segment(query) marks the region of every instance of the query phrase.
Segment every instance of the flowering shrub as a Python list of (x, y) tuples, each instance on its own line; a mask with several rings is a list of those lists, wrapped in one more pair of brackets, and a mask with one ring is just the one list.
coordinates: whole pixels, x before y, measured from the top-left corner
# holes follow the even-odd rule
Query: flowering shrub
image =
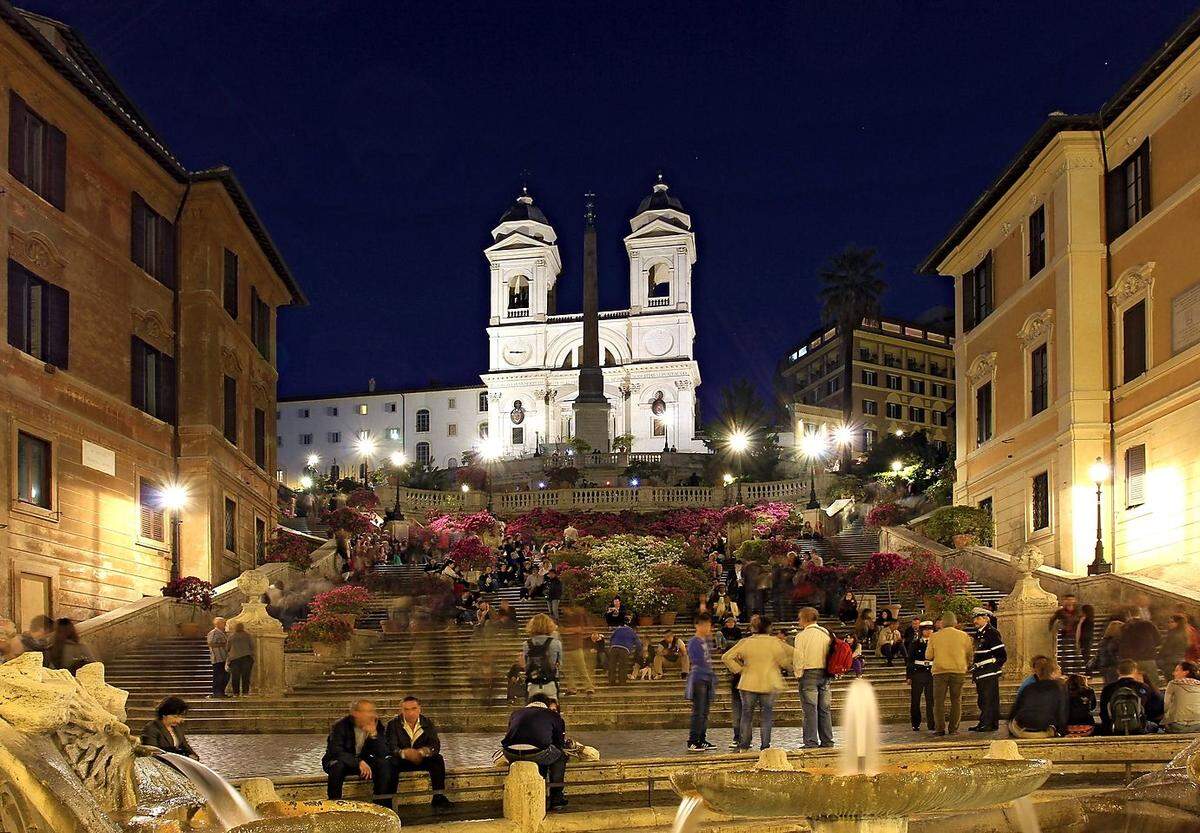
[(673, 565), (679, 562), (683, 553), (683, 544), (676, 539), (662, 539), (648, 536), (616, 535), (603, 540), (590, 550), (591, 564), (586, 570), (592, 578), (591, 587), (580, 601), (595, 612), (601, 612), (614, 596), (620, 596), (628, 608), (642, 613), (651, 614), (665, 611), (673, 600), (663, 589), (655, 575), (656, 565)]
[(285, 642), (285, 650), (300, 650), (310, 647), (313, 643), (342, 644), (350, 640), (353, 635), (353, 626), (342, 618), (318, 615), (292, 626), (287, 635)]
[(936, 557), (927, 552), (917, 552), (907, 558), (908, 563), (896, 576), (896, 588), (902, 596), (914, 600), (929, 597), (951, 597), (965, 587), (970, 577), (967, 572), (959, 568), (946, 569)]
[(475, 535), (467, 535), (454, 542), (450, 548), (448, 555), (451, 561), (462, 571), (482, 570), (487, 567), (494, 566), (496, 562), (496, 556), (491, 548), (487, 546)]
[(374, 532), (375, 526), (365, 514), (347, 506), (322, 513), (321, 521), (333, 531), (346, 533), (352, 536)]
[(771, 542), (760, 539), (751, 539), (742, 543), (736, 551), (736, 556), (744, 562), (754, 562), (765, 565), (773, 554)]
[(378, 509), (380, 505), (380, 500), (373, 490), (366, 488), (357, 488), (348, 495), (346, 501), (346, 506), (350, 508), (368, 512), (372, 512)]
[(435, 535), (443, 532), (452, 533), (461, 533), (478, 536), (489, 534), (499, 534), (501, 527), (501, 522), (485, 509), (477, 512), (463, 515), (432, 515), (428, 518), (427, 527)]
[(707, 593), (711, 585), (708, 574), (703, 571), (687, 567), (681, 564), (656, 564), (650, 570), (662, 596), (662, 601), (666, 606), (664, 610), (672, 609), (681, 614), (689, 612), (697, 603), (701, 594)]
[(317, 542), (312, 541), (297, 535), (278, 529), (275, 534), (266, 544), (263, 559), (263, 563), (287, 563), (296, 569), (302, 571), (308, 570), (312, 564), (312, 554), (318, 546)]
[(868, 514), (866, 520), (866, 526), (873, 528), (878, 528), (897, 525), (903, 516), (903, 510), (896, 503), (883, 503), (875, 506)]
[(348, 614), (361, 615), (374, 598), (372, 593), (364, 587), (355, 585), (343, 585), (314, 596), (311, 603), (311, 608), (315, 617), (330, 615), (343, 615)]
[(893, 578), (901, 571), (909, 566), (909, 559), (899, 553), (883, 552), (878, 552), (871, 555), (865, 563), (860, 567), (854, 582), (854, 586), (861, 588), (871, 587)]
[(174, 598), (177, 602), (191, 605), (202, 610), (210, 610), (213, 605), (213, 584), (196, 576), (187, 576), (172, 580), (160, 590), (165, 598)]

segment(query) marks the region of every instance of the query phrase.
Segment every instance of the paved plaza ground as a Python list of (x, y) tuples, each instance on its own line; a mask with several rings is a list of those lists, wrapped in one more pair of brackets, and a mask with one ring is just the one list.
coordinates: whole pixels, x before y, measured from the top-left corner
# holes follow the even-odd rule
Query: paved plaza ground
[[(227, 734), (223, 735), (190, 735), (189, 739), (203, 761), (227, 778), (315, 775), (321, 773), (320, 761), (324, 750), (325, 736), (312, 734)], [(571, 736), (600, 750), (603, 760), (631, 759), (682, 755), (686, 753), (687, 729), (586, 732)], [(443, 753), (450, 771), (490, 766), (492, 756), (499, 744), (501, 733), (448, 733), (442, 735)], [(931, 731), (914, 732), (906, 725), (882, 726), (882, 741), (885, 745), (934, 740)], [(802, 746), (802, 729), (798, 727), (778, 727), (773, 730), (771, 745), (795, 750)], [(995, 733), (969, 733), (965, 728), (957, 735), (941, 741), (951, 744), (1007, 737), (1005, 729)], [(732, 738), (731, 729), (710, 730), (709, 739), (719, 747), (712, 754), (718, 756), (731, 754), (727, 747)], [(695, 754), (700, 761), (706, 756)], [(841, 730), (835, 730), (836, 739)]]

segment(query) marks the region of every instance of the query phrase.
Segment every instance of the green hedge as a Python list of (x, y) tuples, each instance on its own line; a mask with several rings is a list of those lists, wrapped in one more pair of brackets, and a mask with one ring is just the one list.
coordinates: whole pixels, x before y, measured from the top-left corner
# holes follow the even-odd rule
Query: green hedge
[(980, 543), (988, 546), (992, 545), (994, 521), (990, 513), (974, 507), (960, 506), (946, 506), (935, 510), (925, 522), (922, 527), (923, 534), (947, 546), (952, 546), (954, 535), (967, 534), (975, 535)]

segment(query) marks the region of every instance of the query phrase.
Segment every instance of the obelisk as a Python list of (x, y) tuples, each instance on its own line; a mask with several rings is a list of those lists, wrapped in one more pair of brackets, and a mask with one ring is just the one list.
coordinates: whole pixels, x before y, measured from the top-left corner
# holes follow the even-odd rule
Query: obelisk
[(599, 358), (598, 285), (594, 194), (586, 194), (583, 266), (583, 338), (579, 376), (579, 392), (573, 407), (575, 418), (575, 436), (586, 443), (594, 450), (604, 452), (609, 450), (608, 424), (609, 420), (609, 405), (604, 392), (604, 380)]

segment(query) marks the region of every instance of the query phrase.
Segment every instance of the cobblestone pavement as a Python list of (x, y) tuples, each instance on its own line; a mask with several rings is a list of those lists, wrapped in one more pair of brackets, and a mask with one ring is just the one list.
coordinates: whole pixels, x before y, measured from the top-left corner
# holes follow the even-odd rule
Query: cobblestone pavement
[[(188, 735), (201, 760), (226, 777), (317, 775), (321, 773), (320, 761), (324, 750), (325, 736), (310, 734), (227, 734), (223, 735)], [(604, 760), (679, 756), (686, 752), (687, 729), (633, 730), (582, 733), (571, 736), (599, 749)], [(500, 733), (447, 733), (442, 735), (443, 752), (449, 770), (490, 766), (493, 753), (498, 747)], [(914, 732), (906, 725), (882, 726), (882, 741), (884, 745), (934, 740), (931, 732)], [(801, 727), (775, 727), (772, 734), (772, 746), (794, 749), (802, 745)], [(717, 729), (709, 731), (709, 740), (717, 745), (716, 755), (729, 754), (727, 747), (733, 736), (730, 729)], [(1004, 729), (996, 733), (975, 734), (964, 731), (944, 742), (957, 743), (1008, 737)], [(841, 732), (835, 729), (835, 740)]]

